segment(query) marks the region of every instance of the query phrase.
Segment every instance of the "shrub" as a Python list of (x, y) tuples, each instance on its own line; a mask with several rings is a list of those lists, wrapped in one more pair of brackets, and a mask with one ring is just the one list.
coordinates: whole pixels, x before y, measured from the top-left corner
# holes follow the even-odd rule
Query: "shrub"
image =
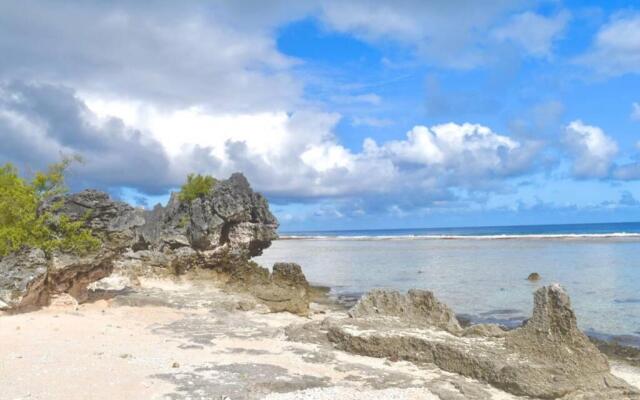
[[(0, 258), (23, 247), (37, 247), (49, 252), (56, 250), (77, 253), (83, 253), (96, 249), (101, 242), (92, 235), (90, 230), (84, 228), (84, 221), (73, 221), (64, 215), (56, 217), (51, 211), (38, 213), (38, 207), (41, 202), (59, 194), (65, 193), (67, 189), (64, 183), (64, 174), (70, 163), (79, 159), (75, 158), (64, 158), (61, 162), (51, 165), (47, 172), (37, 172), (30, 182), (19, 176), (18, 171), (12, 164), (6, 164), (0, 168)], [(57, 208), (55, 203), (52, 208)]]
[(187, 182), (182, 185), (179, 195), (179, 199), (182, 201), (191, 201), (208, 193), (212, 190), (217, 182), (215, 178), (209, 175), (189, 174), (187, 177)]

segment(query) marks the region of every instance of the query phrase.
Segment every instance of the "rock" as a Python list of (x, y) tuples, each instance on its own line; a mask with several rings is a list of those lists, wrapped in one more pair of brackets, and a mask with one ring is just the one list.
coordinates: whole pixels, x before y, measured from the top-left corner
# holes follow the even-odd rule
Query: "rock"
[(460, 333), (462, 329), (452, 310), (447, 306), (436, 299), (432, 292), (414, 289), (403, 295), (398, 292), (379, 289), (374, 289), (359, 300), (349, 312), (350, 316), (354, 318), (364, 318), (372, 316), (379, 316), (396, 317), (406, 322), (410, 322), (417, 325), (434, 326), (453, 333)]
[(86, 190), (75, 194), (53, 197), (39, 207), (39, 212), (50, 211), (55, 215), (66, 215), (73, 221), (83, 221), (102, 242), (101, 247), (93, 253), (81, 256), (56, 252), (46, 254), (42, 249), (27, 249), (3, 258), (0, 262), (0, 301), (6, 304), (5, 309), (22, 310), (48, 305), (53, 297), (68, 294), (78, 301), (85, 300), (88, 285), (109, 275), (114, 268), (114, 260), (130, 246), (135, 238), (135, 228), (142, 225), (144, 221), (139, 211), (121, 202), (112, 201), (106, 194), (92, 190)]
[(45, 304), (48, 298), (46, 282), (46, 275), (48, 264), (44, 251), (37, 249), (23, 249), (20, 252), (6, 256), (0, 260), (0, 310), (18, 309)]
[(610, 374), (607, 361), (578, 329), (568, 296), (559, 285), (540, 288), (535, 294), (533, 316), (523, 327), (507, 332), (498, 332), (495, 326), (486, 325), (455, 332), (443, 328), (442, 323), (429, 325), (429, 317), (417, 318), (416, 323), (406, 316), (417, 314), (415, 310), (409, 312), (404, 306), (409, 295), (402, 300), (390, 291), (383, 297), (379, 292), (372, 297), (386, 300), (377, 302), (375, 307), (386, 312), (371, 312), (372, 308), (359, 306), (350, 318), (326, 319), (327, 336), (334, 345), (340, 349), (368, 356), (432, 363), (444, 370), (484, 381), (515, 395), (549, 399), (554, 398), (578, 398), (586, 393), (601, 398), (640, 398), (637, 390)]
[(122, 291), (126, 289), (131, 287), (138, 286), (140, 282), (133, 282), (131, 277), (121, 275), (117, 274), (113, 274), (92, 283), (88, 287), (89, 290), (114, 291)]
[(78, 301), (73, 297), (68, 294), (65, 293), (61, 294), (55, 295), (51, 297), (49, 306), (54, 309), (69, 310), (73, 310), (77, 309), (78, 305)]
[(532, 282), (537, 281), (541, 279), (541, 276), (536, 272), (532, 272), (527, 278), (527, 280), (532, 281)]
[(310, 293), (311, 289), (299, 265), (292, 263), (275, 263), (272, 269), (272, 273), (254, 263), (248, 263), (234, 269), (229, 280), (229, 285), (236, 290), (247, 292), (251, 294), (258, 300), (267, 306), (271, 312), (280, 312), (285, 311), (300, 315), (307, 315), (309, 311)]
[(466, 337), (503, 337), (507, 335), (507, 331), (500, 326), (495, 324), (476, 324), (468, 327), (464, 329), (462, 335)]
[[(139, 230), (141, 240), (138, 249), (160, 251), (171, 257), (181, 260), (185, 256), (177, 253), (177, 249), (188, 248), (201, 253), (217, 250), (226, 245), (228, 254), (245, 260), (261, 254), (262, 250), (270, 245), (271, 241), (277, 238), (276, 230), (278, 226), (278, 222), (269, 210), (268, 203), (262, 195), (253, 191), (243, 174), (235, 173), (228, 180), (218, 181), (210, 193), (190, 201), (181, 201), (177, 193), (173, 193), (166, 207), (157, 206), (151, 211), (145, 212), (145, 223)], [(209, 266), (205, 256), (198, 266), (205, 267), (216, 267), (215, 259)]]
[(145, 223), (144, 214), (142, 210), (134, 208), (123, 202), (111, 200), (107, 193), (94, 190), (85, 190), (80, 192), (72, 194), (55, 196), (48, 200), (39, 207), (40, 212), (48, 210), (57, 215), (65, 215), (74, 221), (84, 220), (86, 226), (92, 230), (93, 234), (102, 239), (103, 246), (116, 251), (120, 251), (133, 245), (136, 238), (136, 229)]
[[(257, 274), (253, 279), (259, 279), (263, 287), (262, 296), (270, 299), (271, 308), (290, 310), (297, 313), (304, 313), (305, 307), (300, 302), (308, 301), (305, 288), (299, 276), (292, 270), (275, 270), (273, 277), (255, 268), (245, 269), (250, 257), (257, 256), (276, 238), (277, 221), (270, 211), (266, 199), (261, 195), (253, 191), (244, 175), (236, 173), (227, 180), (219, 181), (208, 194), (190, 201), (181, 201), (175, 192), (166, 207), (157, 206), (151, 211), (135, 209), (124, 203), (111, 200), (107, 194), (94, 190), (86, 190), (75, 194), (55, 196), (39, 206), (39, 212), (50, 211), (56, 216), (65, 215), (73, 221), (82, 221), (102, 243), (101, 248), (94, 253), (82, 256), (61, 253), (47, 254), (38, 249), (27, 249), (0, 259), (0, 310), (11, 310), (48, 305), (51, 296), (67, 293), (82, 302), (87, 296), (87, 286), (110, 275), (114, 270), (129, 281), (120, 280), (122, 284), (135, 285), (138, 276), (178, 275), (194, 269), (210, 269), (218, 271), (221, 276), (229, 277), (234, 269), (239, 269), (233, 276)], [(92, 287), (112, 287), (114, 282), (104, 281)]]

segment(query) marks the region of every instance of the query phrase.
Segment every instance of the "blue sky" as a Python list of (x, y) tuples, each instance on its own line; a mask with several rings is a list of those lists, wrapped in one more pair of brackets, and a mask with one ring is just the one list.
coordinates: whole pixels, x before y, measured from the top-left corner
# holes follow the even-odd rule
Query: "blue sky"
[(259, 2), (250, 0), (231, 2), (114, 1), (4, 2), (0, 5), (0, 134), (0, 162), (12, 162), (28, 173), (58, 159), (61, 154), (81, 154), (86, 162), (73, 168), (70, 181), (73, 188), (97, 187), (131, 203), (148, 206), (165, 200), (191, 170), (223, 178), (235, 171), (243, 171), (254, 186), (268, 197), (284, 231), (626, 221), (640, 221), (640, 42), (640, 7), (633, 1), (399, 1)]

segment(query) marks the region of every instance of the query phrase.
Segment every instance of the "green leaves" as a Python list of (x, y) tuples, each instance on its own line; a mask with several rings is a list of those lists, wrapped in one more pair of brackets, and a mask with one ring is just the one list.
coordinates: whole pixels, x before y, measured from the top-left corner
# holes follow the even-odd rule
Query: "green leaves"
[(193, 174), (189, 174), (186, 183), (182, 185), (179, 195), (179, 199), (182, 201), (191, 201), (197, 198), (205, 195), (211, 191), (217, 182), (217, 181), (214, 177), (207, 175)]
[(16, 168), (10, 164), (6, 164), (0, 168), (0, 257), (16, 251), (25, 246), (41, 248), (47, 252), (58, 250), (76, 253), (86, 253), (99, 247), (100, 241), (92, 235), (89, 229), (84, 228), (85, 220), (71, 221), (68, 216), (54, 216), (50, 210), (38, 214), (38, 205), (43, 201), (67, 191), (64, 181), (64, 174), (70, 164), (79, 158), (65, 158), (59, 163), (51, 165), (47, 172), (37, 172), (30, 183), (19, 176)]

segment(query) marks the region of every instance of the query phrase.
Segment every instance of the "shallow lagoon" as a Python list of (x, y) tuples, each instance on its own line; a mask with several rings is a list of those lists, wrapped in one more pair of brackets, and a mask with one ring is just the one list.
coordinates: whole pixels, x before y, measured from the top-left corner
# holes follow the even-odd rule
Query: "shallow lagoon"
[[(477, 321), (497, 322), (514, 326), (530, 316), (532, 305), (532, 292), (540, 286), (555, 282), (562, 284), (570, 295), (582, 329), (593, 334), (620, 336), (621, 342), (640, 346), (640, 239), (636, 237), (624, 238), (552, 238), (470, 239), (400, 238), (390, 239), (323, 239), (277, 240), (256, 261), (267, 267), (278, 261), (292, 261), (300, 264), (311, 283), (330, 286), (333, 294), (341, 298), (356, 297), (372, 288), (379, 287), (407, 290), (411, 288), (421, 288), (431, 290), (458, 313)], [(530, 272), (538, 272), (543, 279), (534, 283), (525, 280)]]

